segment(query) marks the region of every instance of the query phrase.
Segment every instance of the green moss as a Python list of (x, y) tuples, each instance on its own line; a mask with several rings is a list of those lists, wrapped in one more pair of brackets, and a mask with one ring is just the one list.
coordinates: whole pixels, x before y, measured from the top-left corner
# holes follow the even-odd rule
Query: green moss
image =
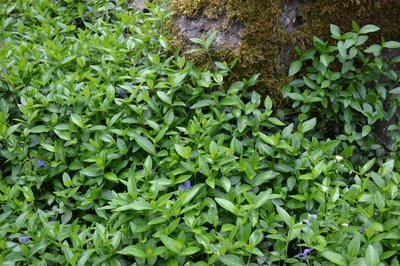
[[(335, 0), (300, 1), (298, 18), (301, 24), (291, 35), (285, 31), (279, 21), (283, 0), (258, 1), (254, 0), (173, 0), (171, 6), (177, 16), (197, 17), (201, 16), (213, 19), (226, 15), (227, 25), (232, 22), (241, 22), (245, 26), (240, 48), (232, 50), (223, 48), (213, 54), (213, 60), (231, 60), (235, 58), (239, 61), (233, 72), (233, 77), (247, 77), (257, 72), (261, 73), (260, 81), (255, 89), (263, 95), (273, 95), (275, 99), (279, 99), (281, 85), (287, 82), (286, 71), (287, 65), (281, 65), (280, 59), (284, 54), (293, 49), (294, 44), (304, 48), (310, 45), (313, 36), (319, 36), (326, 40), (329, 40), (329, 24), (336, 24), (346, 30), (350, 30), (352, 20), (356, 21), (359, 25), (370, 24), (378, 25), (383, 30), (372, 36), (374, 41), (379, 41), (379, 36), (386, 36), (392, 38), (400, 38), (400, 31), (397, 23), (400, 12), (400, 5), (396, 4), (396, 0), (383, 0), (379, 1), (367, 0), (353, 0), (349, 1)], [(178, 29), (173, 29), (171, 44), (172, 49), (180, 48), (184, 52), (191, 44), (182, 36)], [(192, 59), (201, 65), (209, 65), (207, 58), (202, 55), (192, 55)], [(293, 53), (289, 53), (288, 58), (293, 57)]]
[(321, 36), (325, 39), (329, 39), (329, 24), (335, 24), (340, 26), (344, 31), (350, 31), (352, 20), (361, 26), (368, 24), (373, 24), (379, 26), (382, 30), (370, 36), (370, 42), (380, 42), (381, 35), (393, 39), (398, 39), (400, 36), (400, 30), (398, 26), (400, 7), (397, 0), (382, 0), (378, 1), (370, 0), (352, 0), (347, 2), (338, 0), (324, 0), (322, 1), (315, 1), (315, 3), (301, 5), (301, 15), (304, 19), (304, 24), (298, 29), (308, 35), (314, 35)]
[(224, 10), (223, 8), (226, 3), (226, 0), (221, 1), (209, 0), (196, 0), (186, 1), (173, 0), (171, 4), (171, 8), (179, 14), (185, 16), (192, 17), (200, 15), (203, 15), (211, 19), (216, 18), (221, 15)]

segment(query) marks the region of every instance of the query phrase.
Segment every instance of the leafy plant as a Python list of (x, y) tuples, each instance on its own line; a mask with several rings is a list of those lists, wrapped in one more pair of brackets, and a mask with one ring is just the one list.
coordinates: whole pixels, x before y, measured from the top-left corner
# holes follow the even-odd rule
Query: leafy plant
[[(165, 2), (150, 4), (148, 14), (130, 9), (122, 0), (110, 8), (109, 1), (21, 1), (0, 3), (1, 42), (0, 59), (6, 67), (1, 69), (0, 106), (0, 265), (274, 265), (278, 264), (353, 265), (399, 265), (399, 180), (397, 158), (378, 158), (355, 164), (353, 156), (341, 149), (353, 141), (349, 138), (335, 139), (324, 136), (323, 120), (312, 111), (313, 105), (306, 101), (294, 104), (303, 114), (278, 118), (279, 111), (275, 112), (270, 97), (263, 98), (249, 88), (256, 83), (258, 75), (227, 85), (224, 81), (235, 63), (216, 62), (210, 69), (198, 68), (181, 55), (167, 55), (168, 37), (162, 27), (169, 14)], [(370, 123), (363, 112), (352, 117)], [(299, 66), (291, 68), (291, 74), (301, 73)], [(327, 111), (320, 107), (321, 114)]]
[(396, 93), (396, 87), (398, 83), (398, 74), (392, 66), (399, 61), (399, 57), (388, 60), (381, 55), (384, 49), (400, 48), (400, 43), (395, 41), (384, 41), (380, 44), (373, 44), (366, 47), (369, 33), (378, 31), (380, 29), (373, 25), (367, 25), (360, 27), (353, 22), (353, 32), (342, 33), (338, 26), (332, 24), (330, 30), (335, 43), (331, 44), (317, 37), (313, 38), (314, 47), (306, 51), (296, 50), (300, 58), (292, 63), (289, 70), (289, 75), (294, 76), (301, 73), (300, 78), (294, 80), (283, 89), (284, 96), (293, 100), (292, 108), (303, 114), (298, 118), (305, 119), (311, 115), (319, 119), (319, 131), (322, 136), (336, 137), (351, 143), (357, 142), (363, 152), (372, 156), (371, 152), (375, 151), (375, 155), (382, 156), (389, 145), (373, 134), (374, 125), (379, 121), (389, 121), (397, 109), (398, 101), (390, 97), (390, 93)]

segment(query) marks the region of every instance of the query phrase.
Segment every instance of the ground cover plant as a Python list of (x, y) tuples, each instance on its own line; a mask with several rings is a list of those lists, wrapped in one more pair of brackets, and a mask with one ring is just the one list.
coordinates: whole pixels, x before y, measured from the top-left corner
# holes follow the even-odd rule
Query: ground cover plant
[(399, 59), (385, 60), (379, 52), (384, 48), (399, 48), (399, 42), (383, 40), (381, 44), (366, 45), (367, 34), (378, 30), (377, 26), (353, 24), (353, 31), (344, 34), (335, 25), (331, 26), (332, 40), (326, 41), (314, 37), (314, 49), (298, 51), (299, 57), (288, 70), (294, 80), (283, 89), (283, 95), (291, 99), (291, 108), (274, 109), (270, 97), (263, 98), (250, 88), (257, 82), (257, 75), (227, 85), (224, 81), (235, 63), (216, 62), (210, 69), (197, 68), (182, 56), (168, 53), (168, 33), (165, 29), (167, 2), (150, 3), (148, 14), (135, 10), (124, 1), (21, 1), (0, 3), (0, 63), (0, 265), (11, 265), (399, 265), (400, 214), (398, 160), (398, 125), (392, 124), (393, 142), (384, 148), (372, 130), (377, 121), (390, 118), (396, 111), (396, 99), (391, 108), (383, 108), (390, 95), (398, 95), (398, 73), (392, 67)]

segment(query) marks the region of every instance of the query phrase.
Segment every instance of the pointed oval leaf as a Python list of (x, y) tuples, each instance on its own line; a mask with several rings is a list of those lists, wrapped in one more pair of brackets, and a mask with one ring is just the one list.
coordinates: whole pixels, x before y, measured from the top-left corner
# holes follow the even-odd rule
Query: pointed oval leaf
[(347, 249), (347, 253), (351, 259), (357, 257), (360, 247), (360, 235), (358, 234), (356, 234), (350, 242), (348, 247)]
[(335, 264), (341, 266), (347, 266), (348, 264), (345, 258), (340, 254), (336, 253), (332, 251), (324, 251), (320, 254), (324, 257)]
[(376, 250), (372, 245), (368, 245), (366, 252), (366, 254), (367, 266), (376, 266), (380, 265), (380, 261), (378, 252)]
[(182, 205), (184, 205), (192, 200), (193, 198), (198, 192), (203, 185), (204, 184), (196, 186), (191, 189), (190, 189), (186, 195), (185, 199), (183, 201)]
[(223, 263), (228, 266), (242, 266), (247, 264), (239, 257), (234, 255), (226, 255), (224, 256), (220, 256), (218, 259)]
[(162, 101), (168, 104), (172, 104), (172, 98), (166, 93), (162, 91), (157, 91), (157, 94)]
[(337, 25), (331, 24), (330, 27), (330, 31), (333, 38), (339, 38), (341, 37), (341, 33), (340, 29)]
[(154, 155), (156, 152), (154, 145), (145, 137), (142, 136), (136, 133), (135, 133), (132, 135), (137, 144), (142, 148), (149, 153)]
[(40, 126), (36, 126), (30, 129), (29, 130), (30, 133), (40, 133), (47, 132), (51, 129), (47, 126), (43, 125), (38, 125)]
[(265, 204), (268, 200), (272, 199), (274, 197), (271, 197), (272, 191), (272, 189), (268, 189), (267, 191), (264, 191), (260, 193), (255, 198), (256, 206), (254, 207), (258, 208)]
[(400, 94), (400, 87), (397, 87), (389, 91), (389, 93), (394, 94)]
[(299, 72), (301, 69), (303, 64), (302, 63), (300, 60), (297, 60), (293, 62), (292, 63), (289, 69), (289, 76), (292, 76)]
[(190, 247), (185, 249), (181, 252), (182, 257), (183, 256), (189, 256), (194, 254), (200, 251), (200, 248), (198, 247)]
[(313, 119), (308, 120), (303, 123), (302, 132), (303, 133), (307, 132), (314, 128), (316, 125), (316, 118), (311, 118)]
[(234, 204), (228, 200), (221, 198), (215, 198), (215, 201), (222, 207), (232, 213), (235, 214), (234, 208)]
[(286, 211), (287, 210), (285, 210), (279, 206), (276, 205), (276, 208), (278, 213), (281, 218), (288, 226), (288, 227), (292, 227), (294, 224), (294, 222), (291, 217)]
[(177, 254), (180, 254), (182, 248), (182, 244), (180, 242), (173, 239), (165, 235), (161, 235), (160, 238), (161, 242), (171, 251)]
[(125, 255), (130, 255), (141, 258), (145, 258), (147, 257), (146, 253), (135, 245), (130, 245), (132, 246), (128, 246), (121, 250), (116, 253), (120, 254)]
[(117, 208), (113, 211), (120, 212), (120, 211), (133, 210), (139, 211), (146, 210), (150, 210), (153, 208), (151, 204), (144, 200), (145, 199), (140, 198), (140, 199), (135, 201), (132, 203), (127, 204)]
[(394, 49), (400, 48), (400, 42), (396, 41), (388, 41), (383, 43), (383, 47), (387, 48)]
[(362, 34), (364, 34), (378, 31), (379, 29), (380, 31), (380, 28), (376, 26), (371, 24), (368, 24), (366, 25), (361, 28), (359, 33)]

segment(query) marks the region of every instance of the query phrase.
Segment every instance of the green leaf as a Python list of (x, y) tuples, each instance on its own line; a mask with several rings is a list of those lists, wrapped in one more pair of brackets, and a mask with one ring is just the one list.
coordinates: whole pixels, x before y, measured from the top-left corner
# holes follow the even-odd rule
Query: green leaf
[(269, 136), (264, 134), (265, 133), (260, 132), (258, 133), (261, 139), (266, 143), (272, 146), (276, 146), (278, 144), (279, 140), (280, 139), (273, 136)]
[(135, 211), (149, 210), (153, 209), (152, 205), (146, 201), (142, 198), (139, 198), (139, 199), (133, 202), (122, 206), (115, 209), (113, 210), (117, 212), (129, 210), (137, 210)]
[(400, 87), (397, 87), (389, 91), (389, 93), (394, 94), (400, 94)]
[(182, 157), (184, 157), (184, 146), (179, 144), (174, 144), (175, 149), (178, 154)]
[(400, 48), (400, 42), (396, 41), (386, 41), (388, 42), (384, 42), (382, 46), (386, 48), (395, 49)]
[(192, 152), (192, 148), (190, 146), (186, 146), (184, 149), (183, 154), (183, 158), (188, 159), (190, 159), (190, 156)]
[(215, 159), (216, 156), (219, 150), (218, 144), (213, 140), (212, 139), (209, 146), (209, 150), (211, 157), (211, 158)]
[(271, 98), (268, 96), (267, 96), (264, 101), (264, 105), (266, 110), (268, 111), (272, 109), (273, 104)]
[(50, 128), (46, 126), (42, 125), (38, 125), (40, 126), (36, 126), (30, 129), (29, 130), (30, 133), (39, 133), (48, 132)]
[(348, 254), (350, 258), (356, 258), (360, 249), (360, 235), (358, 234), (356, 234), (352, 239), (349, 244), (349, 245), (347, 249), (347, 254)]
[(371, 24), (368, 24), (364, 26), (360, 29), (359, 33), (362, 34), (364, 34), (378, 31), (379, 29), (380, 31), (380, 28), (376, 26)]
[(102, 175), (102, 172), (100, 168), (96, 165), (92, 165), (90, 166), (85, 168), (81, 170), (80, 169), (80, 173), (89, 177), (96, 177)]
[(367, 264), (367, 262), (365, 258), (358, 258), (352, 261), (351, 262), (349, 265), (350, 266), (366, 266)]
[(84, 128), (84, 125), (82, 117), (76, 114), (71, 114), (71, 121), (76, 125), (81, 128)]
[(244, 87), (244, 83), (241, 81), (235, 81), (235, 82), (231, 84), (228, 90), (228, 95), (235, 95), (239, 93), (243, 88)]
[(259, 186), (266, 182), (267, 181), (273, 179), (277, 176), (279, 175), (279, 174), (271, 170), (267, 170), (269, 171), (258, 173), (255, 178), (254, 178), (252, 182), (253, 182), (253, 186)]
[(171, 85), (174, 88), (179, 87), (183, 81), (186, 77), (187, 76), (187, 72), (183, 73), (182, 73), (174, 75)]
[(321, 255), (330, 261), (337, 265), (342, 266), (347, 266), (348, 264), (345, 258), (340, 254), (336, 253), (332, 251), (325, 251), (321, 252)]
[(291, 166), (287, 164), (276, 164), (274, 170), (278, 171), (279, 172), (290, 173), (296, 170)]
[(40, 145), (45, 149), (50, 152), (55, 152), (55, 150), (54, 146), (53, 146), (49, 144), (41, 143)]
[(162, 101), (170, 105), (172, 104), (172, 98), (166, 93), (162, 91), (157, 91), (157, 94)]
[(225, 255), (223, 256), (219, 256), (219, 260), (226, 265), (231, 266), (242, 266), (247, 264), (239, 257), (234, 255)]
[(206, 40), (205, 44), (205, 48), (208, 50), (210, 47), (212, 43), (215, 39), (217, 36), (218, 31), (217, 33), (217, 31), (213, 31), (208, 37)]
[(192, 105), (191, 107), (190, 105), (190, 109), (194, 109), (198, 108), (207, 107), (214, 104), (214, 101), (209, 99), (204, 99), (197, 102), (197, 103)]
[(368, 47), (368, 48), (363, 51), (366, 53), (371, 53), (375, 55), (373, 56), (379, 56), (381, 52), (382, 48), (381, 46), (377, 44), (374, 44)]
[(90, 250), (88, 250), (84, 251), (84, 252), (80, 254), (80, 258), (77, 263), (77, 266), (82, 266), (87, 265), (87, 262), (94, 251)]
[(147, 138), (140, 135), (134, 132), (133, 131), (132, 135), (137, 144), (142, 148), (149, 153), (153, 155), (156, 153), (155, 147)]
[(276, 118), (272, 117), (268, 117), (267, 120), (269, 122), (273, 124), (273, 125), (280, 126), (285, 126), (285, 124), (283, 122)]
[(276, 194), (270, 194), (272, 193), (272, 189), (268, 189), (267, 191), (264, 191), (257, 195), (254, 200), (256, 204), (255, 208), (259, 208), (265, 204), (268, 200), (277, 199), (275, 198), (280, 198), (280, 195)]
[(235, 214), (235, 211), (234, 204), (228, 200), (221, 198), (215, 198), (215, 201), (222, 207), (232, 213)]
[(194, 254), (200, 251), (201, 249), (198, 247), (187, 247), (189, 248), (185, 248), (181, 253), (182, 256), (189, 256)]
[(297, 177), (299, 180), (312, 180), (316, 177), (311, 173), (305, 173), (307, 174), (303, 174)]
[(224, 97), (220, 102), (221, 105), (234, 106), (241, 107), (243, 104), (239, 97), (235, 95), (236, 96), (232, 96), (228, 95)]
[(374, 196), (374, 200), (376, 207), (377, 205), (378, 210), (382, 211), (385, 207), (385, 199), (383, 195), (378, 191), (376, 191)]
[(340, 29), (337, 25), (331, 24), (330, 25), (330, 31), (333, 38), (337, 39), (341, 37), (341, 33)]
[(303, 133), (307, 132), (311, 130), (316, 126), (316, 122), (317, 122), (316, 118), (311, 118), (313, 119), (308, 120), (304, 122), (303, 121), (302, 128), (302, 133)]
[(298, 93), (287, 93), (287, 96), (292, 99), (298, 101), (304, 101), (304, 96)]
[(262, 230), (258, 229), (257, 230), (252, 232), (250, 236), (249, 241), (250, 246), (255, 246), (260, 243), (263, 239), (264, 237), (264, 233), (263, 235)]
[(368, 170), (370, 170), (372, 166), (373, 166), (375, 162), (375, 158), (372, 158), (374, 159), (369, 160), (365, 165), (361, 167), (360, 172), (361, 175), (365, 174)]
[[(173, 110), (174, 109), (170, 109), (164, 116), (164, 123), (169, 126), (170, 125), (173, 123), (175, 116)], [(161, 133), (161, 130), (160, 131)]]
[(364, 125), (362, 129), (362, 135), (363, 137), (367, 136), (370, 132), (371, 130), (371, 126), (369, 125)]
[(124, 112), (120, 112), (118, 113), (111, 118), (110, 121), (107, 126), (110, 127), (112, 127), (115, 123), (116, 122), (118, 121)]
[(54, 129), (54, 133), (61, 139), (68, 141), (72, 140), (71, 139), (70, 134), (68, 131), (64, 131), (56, 129)]
[(194, 187), (187, 192), (184, 197), (185, 197), (183, 201), (182, 205), (184, 205), (191, 201), (195, 195), (196, 195), (203, 185), (203, 184), (199, 185), (198, 185)]
[(390, 160), (389, 160), (382, 165), (379, 172), (380, 172), (381, 176), (385, 176), (390, 174), (393, 171), (394, 167), (394, 160), (392, 159)]
[(301, 70), (302, 66), (302, 62), (299, 60), (297, 60), (293, 62), (292, 63), (289, 69), (289, 76), (293, 76)]
[(383, 190), (385, 189), (386, 184), (382, 177), (376, 173), (375, 172), (371, 172), (371, 176), (376, 185)]
[(227, 193), (228, 192), (229, 192), (231, 187), (231, 183), (230, 179), (224, 176), (219, 180), (221, 181), (221, 185)]
[(276, 205), (276, 210), (277, 208), (278, 213), (281, 218), (288, 226), (290, 228), (294, 225), (294, 221), (293, 221), (291, 216), (282, 208), (280, 206)]
[(12, 210), (8, 210), (6, 211), (2, 211), (4, 212), (0, 214), (0, 223), (1, 223), (6, 220), (8, 216), (12, 213)]
[(323, 65), (323, 66), (328, 67), (331, 61), (331, 57), (327, 54), (323, 54), (320, 56), (320, 60)]
[[(330, 87), (331, 83), (331, 81), (329, 80), (324, 80), (321, 84), (321, 88), (326, 88)], [(322, 99), (318, 97), (317, 96), (317, 100), (319, 101)], [(306, 101), (309, 102), (311, 101)]]
[(363, 35), (359, 36), (359, 37), (355, 45), (355, 46), (359, 46), (363, 44), (368, 40), (368, 36)]
[(137, 245), (130, 245), (132, 246), (128, 246), (119, 251), (116, 252), (119, 254), (126, 255), (130, 255), (141, 258), (146, 258), (147, 256), (145, 252), (146, 251), (144, 251), (136, 246)]
[(183, 245), (178, 241), (171, 238), (165, 235), (161, 235), (160, 238), (160, 239), (165, 246), (171, 251), (177, 254), (180, 254)]
[(378, 252), (376, 250), (372, 245), (368, 245), (366, 252), (366, 254), (367, 266), (378, 266), (380, 265), (380, 261)]
[(301, 53), (301, 60), (303, 61), (308, 60), (313, 58), (316, 52), (316, 50), (314, 49), (310, 49), (306, 50), (302, 55)]
[(307, 87), (311, 88), (312, 89), (316, 89), (317, 87), (316, 83), (310, 78), (306, 76), (303, 76), (303, 80)]
[(120, 182), (119, 181), (118, 176), (114, 173), (113, 172), (109, 172), (104, 175), (104, 176), (106, 179), (116, 183)]
[(62, 177), (64, 186), (66, 186), (68, 188), (73, 184), (71, 178), (70, 180), (70, 176), (65, 172)]

